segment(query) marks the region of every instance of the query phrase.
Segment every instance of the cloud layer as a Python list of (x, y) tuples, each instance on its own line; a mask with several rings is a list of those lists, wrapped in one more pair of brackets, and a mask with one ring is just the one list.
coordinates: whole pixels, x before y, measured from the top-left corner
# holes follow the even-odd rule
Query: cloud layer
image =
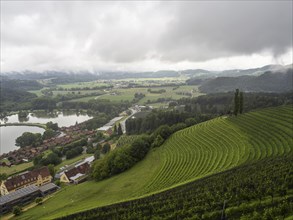
[(80, 2), (76, 1), (70, 2), (65, 1), (61, 2), (54, 1), (48, 2), (25, 1), (1, 2), (1, 71), (28, 70), (88, 70), (92, 71), (109, 69), (128, 70), (148, 70), (204, 67), (210, 69), (215, 69), (217, 64), (226, 68), (237, 66), (242, 67), (244, 62), (253, 63), (248, 61), (254, 57), (254, 65), (263, 65), (265, 61), (274, 63), (281, 62), (285, 63), (292, 62), (292, 1), (243, 1), (169, 2)]

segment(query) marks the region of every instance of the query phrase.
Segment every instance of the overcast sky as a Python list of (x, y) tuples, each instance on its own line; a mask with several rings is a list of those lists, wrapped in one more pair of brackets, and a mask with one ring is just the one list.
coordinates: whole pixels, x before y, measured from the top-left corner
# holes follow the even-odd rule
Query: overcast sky
[(65, 1), (61, 2), (53, 1), (1, 1), (1, 72), (12, 71), (32, 70), (36, 71), (53, 70), (82, 71), (119, 70), (140, 71), (166, 69), (174, 70), (203, 68), (213, 70), (257, 67), (273, 63), (282, 64), (292, 63), (292, 1), (233, 1), (157, 2), (122, 2), (112, 1), (108, 2), (94, 1), (81, 2), (75, 1)]

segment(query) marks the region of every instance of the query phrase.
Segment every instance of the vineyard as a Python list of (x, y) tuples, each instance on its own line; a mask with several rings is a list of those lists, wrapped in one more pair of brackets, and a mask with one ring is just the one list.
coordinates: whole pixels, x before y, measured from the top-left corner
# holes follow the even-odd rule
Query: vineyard
[[(248, 113), (234, 117), (220, 117), (185, 129), (175, 133), (160, 147), (152, 149), (145, 159), (129, 170), (112, 178), (98, 182), (89, 181), (85, 183), (63, 189), (42, 205), (32, 209), (20, 216), (19, 219), (39, 219), (45, 215), (49, 218), (55, 218), (107, 205), (153, 194), (168, 189), (180, 190), (181, 184), (203, 184), (199, 186), (206, 195), (209, 191), (214, 197), (219, 199), (217, 203), (213, 200), (209, 203), (202, 201), (212, 210), (216, 210), (217, 216), (223, 201), (223, 194), (229, 194), (243, 195), (236, 190), (245, 189), (241, 184), (250, 184), (249, 179), (238, 181), (243, 176), (251, 174), (247, 169), (251, 169), (255, 172), (264, 165), (272, 168), (263, 167), (263, 176), (272, 175), (272, 180), (267, 182), (269, 184), (279, 178), (271, 191), (280, 201), (285, 198), (279, 198), (279, 189), (292, 194), (292, 163), (288, 163), (292, 157), (284, 158), (283, 155), (292, 155), (293, 149), (293, 121), (292, 106), (282, 106)], [(177, 210), (186, 209), (195, 201), (199, 213), (204, 213), (203, 209), (208, 210), (206, 206), (199, 202), (201, 197), (197, 194), (196, 198), (178, 200), (178, 207), (162, 203), (162, 207), (158, 206), (158, 216), (161, 216), (159, 210), (166, 206), (166, 213), (171, 214), (169, 207)], [(257, 180), (258, 173), (252, 180), (251, 184), (258, 184), (254, 188), (260, 185), (266, 186), (260, 189), (264, 198), (269, 196), (269, 192), (263, 192), (267, 189), (265, 179)], [(127, 210), (136, 207), (128, 207), (127, 203), (123, 203), (123, 207), (117, 205), (118, 209), (122, 208), (121, 216), (132, 216)], [(224, 180), (231, 178), (231, 192), (223, 186), (230, 184)], [(105, 206), (105, 216), (113, 216)], [(223, 174), (225, 178), (217, 173), (231, 169), (235, 171), (228, 171)], [(257, 200), (256, 195), (251, 195), (247, 200)], [(286, 181), (285, 188), (280, 189), (282, 181)], [(270, 200), (261, 199), (260, 206)], [(276, 165), (278, 161), (284, 165), (268, 166), (272, 163)], [(97, 211), (93, 211), (93, 216), (98, 216)], [(219, 191), (213, 193), (212, 188)], [(165, 195), (163, 192), (155, 196)], [(233, 207), (235, 202), (229, 202)], [(261, 183), (253, 183), (260, 180)], [(152, 208), (151, 213), (156, 212)], [(242, 198), (240, 202), (247, 199)], [(255, 166), (260, 167), (255, 170)], [(209, 184), (213, 184), (209, 189)], [(233, 201), (238, 200), (234, 197)], [(283, 163), (279, 161), (288, 161)]]
[[(238, 167), (228, 171), (205, 178), (196, 181), (164, 192), (140, 199), (112, 205), (70, 215), (59, 219), (65, 220), (100, 219), (194, 219), (214, 220), (217, 219), (253, 219), (257, 220), (266, 219), (283, 219), (293, 213), (293, 159), (292, 154), (287, 156), (275, 157), (247, 165)], [(223, 212), (223, 205), (225, 202), (225, 209)]]
[(163, 166), (145, 189), (144, 193), (151, 192), (169, 187), (175, 184), (223, 171), (245, 163), (256, 161), (268, 157), (277, 156), (290, 153), (293, 149), (293, 121), (292, 106), (267, 109), (229, 118), (223, 117), (208, 121), (200, 124), (180, 131), (171, 136), (161, 148), (164, 149), (161, 156), (164, 160)]

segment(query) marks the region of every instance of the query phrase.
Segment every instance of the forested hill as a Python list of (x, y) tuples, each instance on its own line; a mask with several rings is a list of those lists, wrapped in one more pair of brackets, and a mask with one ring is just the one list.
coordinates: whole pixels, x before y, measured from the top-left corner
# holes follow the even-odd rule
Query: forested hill
[[(238, 88), (243, 91), (248, 92), (284, 92), (293, 90), (292, 79), (293, 73), (293, 69), (289, 69), (284, 72), (273, 72), (269, 71), (259, 76), (250, 76), (228, 77), (220, 77), (204, 81), (200, 87), (200, 91), (206, 93), (212, 93), (225, 92), (232, 91)], [(193, 84), (193, 80), (189, 80), (189, 84)], [(197, 82), (195, 79), (195, 83)]]

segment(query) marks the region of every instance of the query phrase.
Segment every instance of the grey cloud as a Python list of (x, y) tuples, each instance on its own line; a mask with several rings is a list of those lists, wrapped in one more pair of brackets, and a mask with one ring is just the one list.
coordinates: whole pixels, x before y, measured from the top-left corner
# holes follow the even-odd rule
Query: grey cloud
[(37, 2), (33, 1), (1, 1), (1, 64), (4, 69), (13, 69), (15, 64), (18, 63), (17, 68), (76, 68), (97, 68), (104, 66), (134, 65), (139, 66), (139, 62), (152, 63), (148, 60), (156, 60), (160, 62), (177, 63), (183, 61), (199, 62), (217, 58), (244, 55), (248, 55), (266, 50), (270, 50), (277, 55), (284, 53), (288, 48), (292, 48), (292, 1), (240, 1), (234, 2), (230, 1), (160, 2), (134, 2), (64, 1), (60, 2), (54, 1)]
[(161, 54), (163, 54), (163, 59), (176, 61), (184, 59), (191, 60), (206, 60), (223, 56), (242, 55), (256, 53), (266, 49), (272, 50), (276, 55), (284, 53), (290, 46), (292, 49), (292, 1), (217, 1), (207, 1), (205, 2), (188, 2), (171, 4), (174, 10), (177, 15), (170, 25), (169, 28), (162, 37), (158, 47)]

